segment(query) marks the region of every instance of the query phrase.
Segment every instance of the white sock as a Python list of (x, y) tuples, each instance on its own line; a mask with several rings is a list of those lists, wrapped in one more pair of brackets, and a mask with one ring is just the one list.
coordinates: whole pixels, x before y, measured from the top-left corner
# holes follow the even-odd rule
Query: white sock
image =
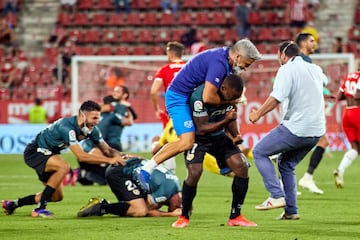
[(170, 158), (162, 163), (164, 167), (175, 172), (176, 165), (175, 158), (176, 157), (171, 157), (173, 158)]
[(154, 168), (158, 165), (153, 158), (149, 160), (145, 162), (145, 163), (142, 167), (142, 169), (146, 171), (151, 174), (152, 173)]
[(347, 168), (351, 165), (355, 158), (357, 157), (358, 153), (356, 150), (352, 149), (350, 149), (344, 154), (343, 158), (340, 163), (338, 169), (341, 172), (339, 173), (344, 173), (346, 169)]

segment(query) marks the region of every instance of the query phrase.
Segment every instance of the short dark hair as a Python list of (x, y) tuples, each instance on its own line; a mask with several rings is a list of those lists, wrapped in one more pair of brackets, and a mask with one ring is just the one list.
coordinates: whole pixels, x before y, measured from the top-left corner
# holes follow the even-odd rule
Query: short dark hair
[(80, 108), (80, 111), (99, 111), (100, 113), (101, 109), (101, 106), (97, 103), (93, 101), (89, 100), (84, 102), (83, 102)]
[(107, 95), (109, 96), (105, 96), (103, 99), (103, 103), (105, 104), (109, 104), (115, 101), (115, 100), (112, 95)]
[(185, 46), (181, 43), (174, 41), (172, 42), (168, 42), (167, 45), (166, 49), (167, 51), (171, 51), (175, 53), (174, 54), (178, 57), (182, 57), (183, 54), (185, 50)]
[(300, 47), (300, 44), (305, 41), (309, 39), (310, 35), (311, 36), (313, 35), (309, 33), (299, 33), (297, 36), (295, 41), (298, 46)]
[(279, 49), (280, 53), (284, 53), (286, 56), (291, 57), (299, 55), (300, 51), (300, 50), (298, 46), (295, 42), (291, 41), (285, 41), (280, 44)]
[(130, 93), (129, 88), (125, 86), (121, 86), (123, 91), (123, 94), (127, 94), (128, 96), (127, 95), (126, 99), (127, 101), (130, 97)]
[(226, 84), (231, 88), (236, 90), (237, 91), (242, 93), (244, 88), (244, 82), (242, 78), (238, 75), (232, 74), (225, 78), (224, 83), (226, 80)]

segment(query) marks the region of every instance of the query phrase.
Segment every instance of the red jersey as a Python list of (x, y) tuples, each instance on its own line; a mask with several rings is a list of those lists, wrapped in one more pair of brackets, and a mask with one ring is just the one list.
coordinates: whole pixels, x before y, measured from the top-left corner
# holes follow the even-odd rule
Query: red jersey
[(155, 76), (155, 79), (158, 78), (162, 80), (165, 91), (166, 91), (171, 82), (175, 76), (185, 64), (185, 61), (181, 60), (176, 60), (174, 61), (169, 63), (165, 65), (159, 69)]
[(354, 98), (357, 89), (360, 89), (360, 72), (352, 72), (347, 75), (343, 81), (339, 89), (340, 91), (344, 92), (345, 96)]

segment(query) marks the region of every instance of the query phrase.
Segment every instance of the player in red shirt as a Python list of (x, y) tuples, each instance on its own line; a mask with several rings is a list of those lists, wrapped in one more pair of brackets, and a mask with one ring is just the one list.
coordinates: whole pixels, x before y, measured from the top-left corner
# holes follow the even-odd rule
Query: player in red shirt
[(342, 126), (347, 138), (351, 145), (351, 149), (346, 152), (343, 157), (337, 169), (334, 171), (335, 183), (338, 188), (343, 188), (344, 182), (343, 177), (345, 170), (349, 167), (359, 154), (360, 148), (360, 71), (356, 71), (348, 74), (343, 81), (341, 85), (337, 96), (337, 100), (346, 100), (347, 105), (343, 112), (342, 121)]
[(185, 49), (184, 45), (178, 42), (167, 42), (166, 52), (169, 63), (161, 67), (156, 74), (151, 88), (151, 98), (153, 106), (155, 111), (156, 117), (162, 121), (164, 128), (169, 119), (168, 115), (164, 107), (160, 107), (158, 100), (158, 97), (160, 93), (161, 87), (163, 86), (165, 92), (176, 74), (183, 67), (186, 62), (181, 59)]

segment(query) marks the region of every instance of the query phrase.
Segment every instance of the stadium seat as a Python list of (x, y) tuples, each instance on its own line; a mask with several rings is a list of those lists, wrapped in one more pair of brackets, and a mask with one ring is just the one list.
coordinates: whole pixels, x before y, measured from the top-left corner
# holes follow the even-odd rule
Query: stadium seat
[(78, 43), (83, 43), (84, 41), (83, 36), (83, 32), (78, 29), (72, 29), (74, 30), (69, 30), (68, 34), (69, 38), (70, 39), (75, 42)]
[(269, 54), (277, 54), (279, 47), (277, 44), (272, 44), (270, 45)]
[(249, 20), (248, 20), (250, 25), (259, 25), (263, 23), (262, 18), (260, 11), (251, 11), (249, 14)]
[(132, 50), (132, 55), (147, 55), (147, 50), (148, 50), (147, 46), (134, 46)]
[(280, 17), (279, 19), (278, 14), (276, 11), (266, 10), (268, 11), (264, 11), (264, 21), (267, 25), (268, 24), (276, 25), (280, 23)]
[(160, 46), (152, 46), (151, 45), (149, 54), (152, 55), (165, 55), (165, 51), (164, 47)]
[(97, 51), (97, 55), (108, 56), (112, 55), (113, 50), (112, 49), (111, 47), (98, 47)]
[(118, 41), (117, 31), (113, 29), (107, 29), (102, 32), (102, 42), (107, 43), (117, 43)]
[(223, 25), (227, 24), (228, 20), (227, 21), (226, 13), (224, 12), (217, 11), (213, 11), (212, 20), (212, 24), (219, 25)]
[(95, 49), (93, 47), (81, 46), (77, 46), (75, 51), (77, 55), (95, 55)]
[(356, 26), (351, 27), (348, 31), (348, 38), (351, 40), (360, 40), (360, 28)]
[(120, 42), (133, 43), (135, 40), (135, 35), (133, 30), (120, 30), (119, 36)]
[(115, 50), (115, 55), (131, 55), (131, 53), (129, 47), (125, 47), (121, 46), (122, 47), (117, 47)]
[(255, 38), (259, 41), (270, 41), (274, 40), (274, 38), (272, 28), (266, 27), (262, 27), (258, 28), (257, 38)]
[(269, 7), (273, 9), (276, 8), (285, 8), (286, 6), (286, 1), (284, 0), (269, 0), (268, 3), (269, 3)]
[(158, 24), (158, 18), (157, 13), (153, 12), (145, 12), (143, 18), (143, 25), (148, 26), (157, 26)]
[(126, 24), (129, 25), (134, 26), (138, 26), (142, 25), (141, 20), (141, 18), (139, 14), (137, 13), (132, 12), (130, 13), (129, 13), (125, 19), (126, 19)]
[(157, 44), (158, 43), (168, 42), (172, 40), (171, 33), (171, 31), (169, 29), (165, 28), (159, 28), (154, 31), (154, 40)]
[(83, 13), (76, 13), (75, 15), (74, 13), (73, 25), (78, 26), (90, 26), (90, 22), (87, 14)]
[(64, 13), (62, 12), (58, 14), (57, 21), (58, 24), (64, 27), (68, 27), (72, 25), (72, 15), (68, 13)]
[(199, 11), (195, 13), (194, 22), (195, 24), (199, 26), (200, 25), (210, 25), (212, 24), (211, 19), (208, 11), (204, 12), (203, 11), (201, 12)]
[(92, 30), (85, 30), (83, 33), (84, 39), (84, 43), (99, 43), (100, 41), (100, 39), (99, 30), (95, 30), (91, 29)]
[(216, 8), (217, 7), (216, 5), (216, 1), (214, 0), (201, 0), (201, 6), (202, 4), (201, 8), (204, 9), (204, 8), (207, 9), (212, 10)]
[(219, 28), (211, 28), (213, 29), (209, 29), (207, 33), (207, 39), (212, 42), (221, 43), (223, 43), (223, 40), (221, 32)]
[(112, 26), (124, 26), (126, 25), (126, 21), (125, 21), (123, 16), (122, 14), (112, 13), (108, 15), (108, 20), (107, 25)]
[(94, 14), (92, 18), (92, 22), (91, 20), (93, 26), (103, 26), (107, 25), (108, 19), (107, 21), (107, 16), (106, 14), (98, 13), (96, 14)]
[(356, 9), (354, 15), (354, 23), (356, 24), (360, 24), (360, 10), (358, 9)]
[(147, 7), (146, 1), (140, 0), (136, 0), (138, 1), (132, 1), (131, 6), (132, 9), (140, 10), (144, 10), (148, 8)]
[(224, 36), (224, 41), (231, 41), (235, 42), (235, 41), (239, 40), (239, 39), (236, 29), (230, 28), (229, 29), (225, 29)]
[(158, 10), (162, 9), (161, 4), (161, 0), (152, 0), (148, 1), (148, 3), (147, 8), (150, 9), (154, 10)]
[(223, 8), (232, 9), (234, 6), (234, 4), (232, 0), (219, 0), (218, 3), (218, 8)]
[(151, 29), (140, 29), (138, 32), (138, 42), (143, 43), (149, 43), (153, 42), (153, 30)]
[(94, 8), (94, 4), (93, 0), (79, 0), (78, 3), (78, 10), (90, 10)]
[(286, 27), (280, 27), (275, 29), (274, 28), (275, 33), (274, 36), (276, 40), (284, 41), (289, 40), (291, 40), (292, 37), (291, 36), (292, 34), (290, 29)]
[(256, 43), (256, 46), (258, 50), (260, 53), (261, 54), (267, 54), (268, 52), (267, 48), (267, 44), (262, 43), (258, 43), (257, 45)]
[(49, 59), (57, 58), (59, 53), (59, 49), (56, 47), (52, 47), (54, 48), (45, 48), (45, 56), (48, 60)]
[(193, 20), (192, 13), (190, 12), (185, 12), (181, 11), (183, 12), (179, 12), (178, 17), (178, 21), (177, 19), (178, 24), (183, 25), (191, 25), (193, 24)]
[(182, 7), (182, 8), (186, 10), (187, 9), (196, 9), (202, 7), (202, 4), (200, 4), (196, 1), (198, 0), (183, 0)]
[(113, 0), (98, 0), (97, 3), (98, 1), (97, 5), (97, 9), (102, 10), (114, 10), (115, 7), (112, 1)]
[(172, 32), (172, 39), (175, 41), (180, 41), (181, 37), (187, 30), (185, 29), (180, 28), (178, 29), (173, 29)]
[(172, 26), (170, 25), (174, 25), (175, 19), (175, 18), (173, 14), (161, 13), (159, 21), (159, 25), (163, 26), (167, 25)]

